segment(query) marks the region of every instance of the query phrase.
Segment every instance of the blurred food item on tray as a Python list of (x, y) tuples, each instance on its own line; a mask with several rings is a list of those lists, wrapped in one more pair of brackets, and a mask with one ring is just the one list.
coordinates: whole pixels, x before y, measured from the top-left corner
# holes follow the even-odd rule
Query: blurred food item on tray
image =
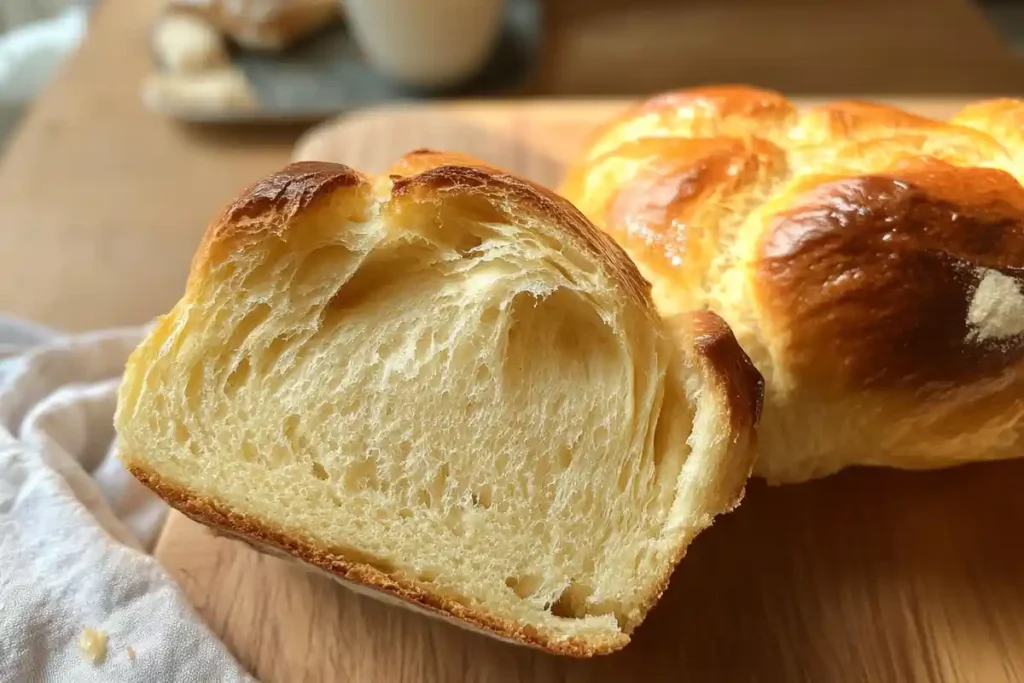
[(221, 120), (259, 109), (259, 99), (248, 76), (232, 58), (229, 41), (245, 49), (275, 52), (290, 47), (340, 17), (338, 0), (169, 0), (167, 7), (154, 26), (151, 40), (156, 62), (156, 71), (148, 75), (143, 83), (141, 96), (146, 107), (163, 114)]
[(225, 40), (221, 33), (208, 21), (192, 14), (173, 11), (161, 16), (154, 27), (152, 38), (153, 47), (158, 65), (163, 68), (176, 73), (191, 73), (226, 66), (230, 60)]
[(404, 85), (420, 88), (444, 88), (462, 83), (479, 73), (495, 49), (501, 28), (504, 6), (503, 0), (346, 0), (345, 13), (355, 39), (369, 63), (382, 74)]
[(225, 66), (219, 68), (189, 73), (165, 71), (150, 74), (143, 84), (142, 95), (144, 105), (156, 111), (171, 114), (182, 111), (203, 113), (214, 117), (225, 116), (231, 113), (256, 109), (258, 103), (247, 78), (237, 67)]
[(341, 3), (337, 0), (170, 0), (170, 9), (190, 13), (207, 21), (235, 43), (247, 49), (277, 51), (289, 47), (321, 28), (338, 20), (341, 15)]
[[(385, 0), (362, 4), (357, 0), (332, 0), (333, 11), (344, 17), (281, 51), (255, 50), (238, 44), (205, 14), (193, 9), (198, 0), (167, 0), (154, 37), (155, 70), (189, 74), (230, 65), (246, 83), (255, 106), (218, 111), (158, 108), (158, 114), (194, 123), (312, 122), (355, 108), (394, 102), (440, 98), (514, 96), (524, 94), (540, 56), (542, 0)], [(185, 79), (189, 92), (198, 89), (194, 79)], [(220, 62), (216, 45), (222, 45), (227, 58)], [(179, 16), (193, 21), (189, 24), (178, 21)], [(171, 78), (175, 88), (183, 81)], [(205, 92), (207, 79), (199, 79)]]

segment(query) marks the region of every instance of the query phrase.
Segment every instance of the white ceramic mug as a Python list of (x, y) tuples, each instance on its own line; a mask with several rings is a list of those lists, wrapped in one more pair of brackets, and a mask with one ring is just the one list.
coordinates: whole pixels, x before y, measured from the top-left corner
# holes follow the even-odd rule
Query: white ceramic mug
[(423, 88), (438, 88), (456, 85), (477, 74), (491, 55), (500, 32), (503, 15), (503, 0), (343, 0), (344, 10), (356, 41), (370, 64), (385, 75), (402, 84)]

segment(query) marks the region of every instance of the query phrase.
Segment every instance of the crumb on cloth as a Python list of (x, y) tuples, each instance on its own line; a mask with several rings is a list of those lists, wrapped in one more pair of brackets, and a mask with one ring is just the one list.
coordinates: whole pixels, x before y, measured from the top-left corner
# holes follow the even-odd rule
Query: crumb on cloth
[(100, 663), (105, 659), (107, 647), (107, 635), (100, 630), (89, 627), (84, 627), (78, 640), (77, 645), (83, 657), (95, 665)]

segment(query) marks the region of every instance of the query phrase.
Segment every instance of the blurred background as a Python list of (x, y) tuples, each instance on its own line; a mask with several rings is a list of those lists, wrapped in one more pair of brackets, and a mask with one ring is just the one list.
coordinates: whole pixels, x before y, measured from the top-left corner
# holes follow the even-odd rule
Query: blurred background
[[(796, 94), (1007, 93), (1024, 87), (1024, 3), (1017, 0), (482, 0), (476, 2), (354, 1), (336, 0), (4, 0), (0, 5), (0, 135), (5, 137), (71, 53), (90, 32), (111, 61), (92, 55), (96, 79), (138, 79), (141, 61), (152, 62), (153, 73), (141, 85), (140, 96), (149, 108), (180, 119), (226, 121), (317, 119), (353, 108), (394, 100), (476, 96), (625, 96), (709, 82), (750, 82)], [(422, 4), (434, 8), (415, 21), (452, 24), (441, 7), (452, 5), (463, 31), (448, 44), (472, 42), (446, 68), (471, 74), (446, 84), (444, 74), (415, 73), (415, 41), (399, 27), (381, 25), (396, 6), (407, 16)], [(105, 15), (96, 27), (90, 19), (93, 12)]]
[[(451, 107), (436, 116), (386, 117), (334, 149), (329, 156), (375, 172), (403, 145), (439, 144), (504, 160), (542, 182), (554, 182), (577, 137), (609, 110), (589, 109), (553, 117), (574, 101), (626, 102), (665, 90), (720, 83), (744, 83), (776, 89), (798, 100), (849, 97), (928, 100), (923, 110), (938, 116), (973, 98), (1024, 93), (1024, 3), (1012, 0), (0, 0), (0, 270), (0, 311), (70, 330), (143, 322), (174, 304), (201, 233), (218, 208), (248, 184), (284, 165), (313, 125), (378, 109), (422, 105), (443, 108), (455, 102), (554, 102), (554, 109), (495, 109), (467, 126)], [(373, 142), (388, 141), (386, 150), (372, 151)]]

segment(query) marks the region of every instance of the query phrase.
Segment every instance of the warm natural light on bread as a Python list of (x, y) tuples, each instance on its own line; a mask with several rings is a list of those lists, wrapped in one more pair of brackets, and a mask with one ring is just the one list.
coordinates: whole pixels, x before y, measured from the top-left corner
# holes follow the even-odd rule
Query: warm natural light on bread
[(567, 173), (560, 192), (624, 247), (653, 285), (653, 298), (662, 314), (707, 307), (724, 318), (767, 381), (755, 473), (775, 483), (805, 481), (858, 464), (923, 469), (1024, 455), (1024, 138), (1024, 99), (991, 99), (972, 103), (944, 122), (881, 103), (839, 100), (801, 108), (778, 93), (748, 86), (713, 86), (660, 94), (630, 108), (598, 132)]
[(645, 284), (623, 253), (562, 200), (518, 178), (456, 156), (421, 153), (409, 157), (376, 183), (340, 164), (296, 164), (250, 189), (212, 225), (196, 257), (184, 297), (129, 360), (117, 417), (121, 457), (135, 475), (192, 517), (287, 553), (344, 579), (372, 586), (502, 636), (567, 654), (586, 655), (620, 648), (654, 603), (693, 536), (737, 502), (752, 463), (753, 433), (760, 405), (760, 379), (723, 322), (713, 314), (685, 314), (665, 324), (654, 314)]

